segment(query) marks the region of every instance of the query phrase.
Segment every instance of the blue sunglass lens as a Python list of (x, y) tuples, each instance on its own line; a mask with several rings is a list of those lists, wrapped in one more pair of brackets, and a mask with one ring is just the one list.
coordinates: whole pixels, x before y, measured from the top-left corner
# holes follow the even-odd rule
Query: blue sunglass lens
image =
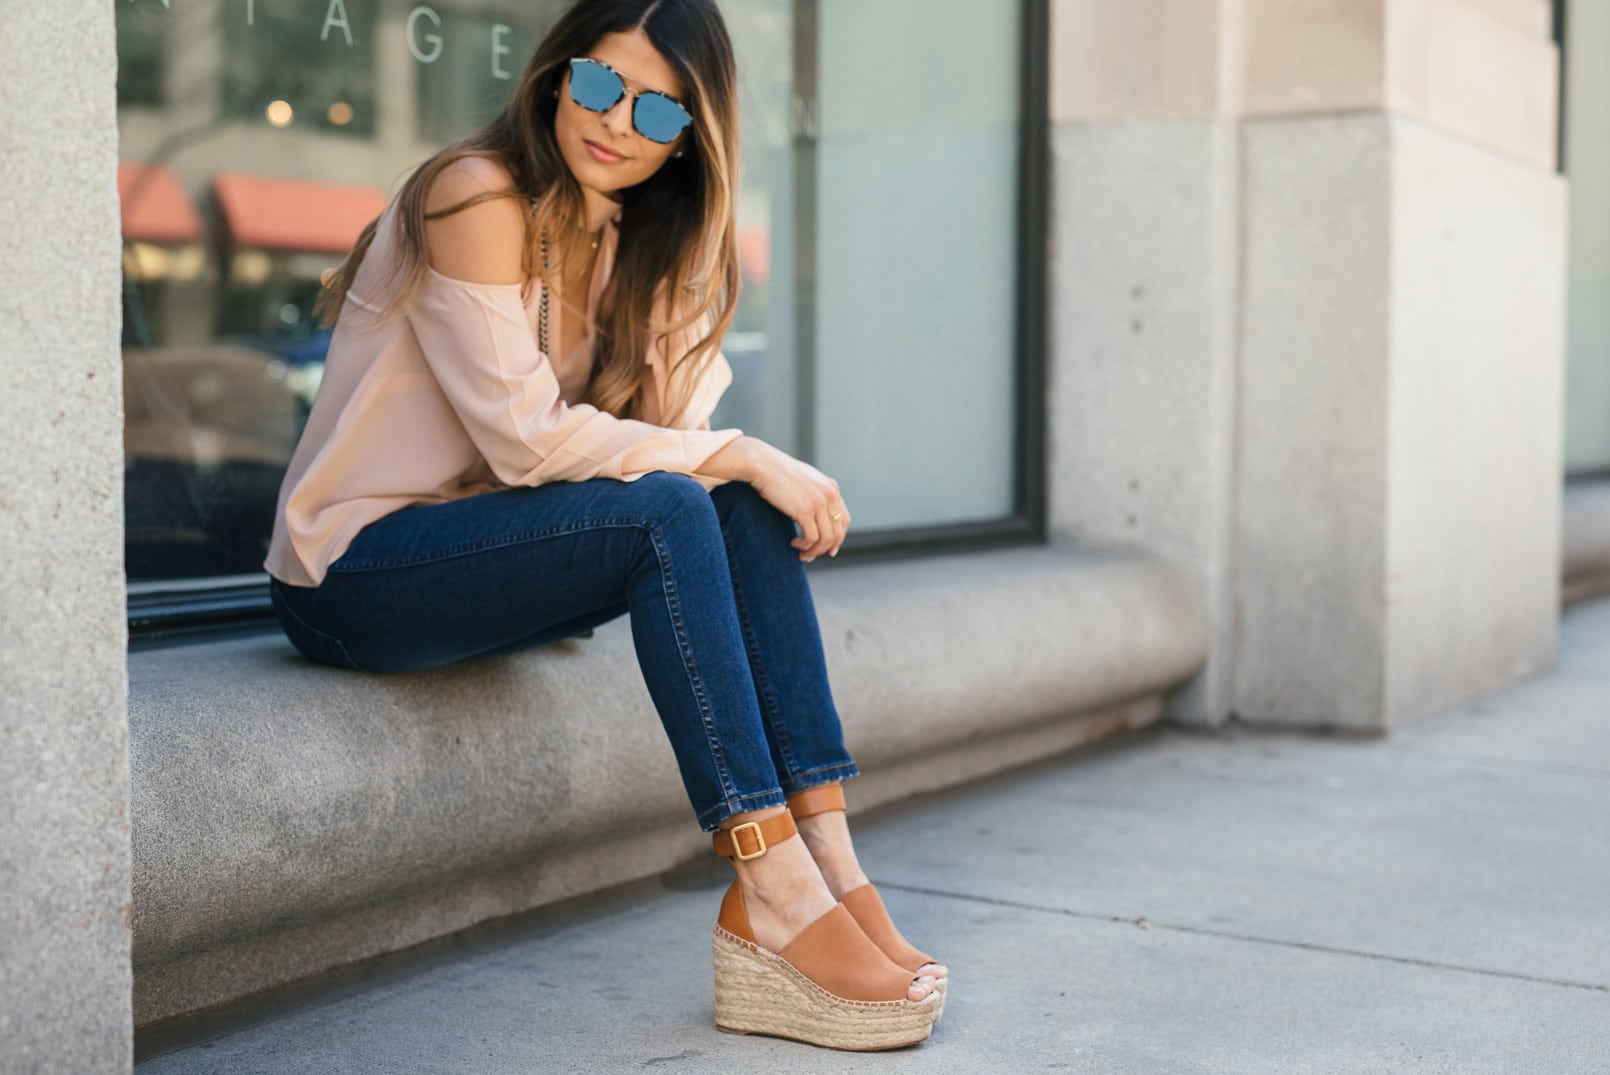
[(581, 60), (572, 60), (570, 68), (570, 93), (577, 105), (595, 112), (606, 112), (618, 102), (624, 92), (624, 86), (620, 78), (613, 72), (597, 63)]
[[(595, 112), (607, 112), (617, 104), (626, 91), (621, 77), (600, 62), (584, 59), (572, 59), (570, 66), (570, 94), (577, 105)], [(691, 117), (679, 104), (662, 94), (651, 92), (636, 96), (632, 114), (634, 127), (642, 136), (660, 144), (671, 143), (691, 122)]]
[(636, 100), (633, 115), (633, 123), (638, 132), (650, 140), (662, 144), (671, 143), (691, 121), (691, 117), (682, 107), (663, 95), (651, 93), (639, 96)]

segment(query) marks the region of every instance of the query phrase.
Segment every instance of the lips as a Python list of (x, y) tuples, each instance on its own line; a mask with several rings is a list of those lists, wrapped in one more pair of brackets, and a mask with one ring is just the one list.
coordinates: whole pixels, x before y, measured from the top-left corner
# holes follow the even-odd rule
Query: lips
[(583, 140), (590, 156), (598, 162), (606, 164), (614, 164), (626, 160), (625, 156), (598, 143), (588, 140)]

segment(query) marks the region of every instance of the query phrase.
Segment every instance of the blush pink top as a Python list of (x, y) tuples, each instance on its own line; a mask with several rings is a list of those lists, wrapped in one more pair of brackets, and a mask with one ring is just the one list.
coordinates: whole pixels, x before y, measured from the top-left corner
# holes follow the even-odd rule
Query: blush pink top
[[(385, 212), (340, 313), (315, 402), (282, 482), (265, 570), (285, 584), (316, 587), (363, 526), (405, 506), (437, 503), (506, 488), (605, 477), (630, 482), (653, 470), (688, 474), (710, 489), (723, 481), (697, 473), (701, 464), (741, 435), (740, 429), (709, 430), (709, 418), (733, 374), (720, 353), (709, 363), (681, 415), (667, 416), (667, 349), (678, 358), (692, 341), (674, 336), (668, 348), (650, 348), (651, 380), (642, 420), (619, 419), (579, 400), (591, 377), (594, 327), (568, 356), (553, 362), (537, 345), (541, 283), (497, 285), (454, 280), (431, 269), (416, 300), (404, 313), (380, 320), (393, 250), (394, 202)], [(612, 223), (604, 228), (586, 306), (590, 316), (612, 269), (619, 234)], [(559, 322), (557, 301), (550, 300), (550, 334)]]

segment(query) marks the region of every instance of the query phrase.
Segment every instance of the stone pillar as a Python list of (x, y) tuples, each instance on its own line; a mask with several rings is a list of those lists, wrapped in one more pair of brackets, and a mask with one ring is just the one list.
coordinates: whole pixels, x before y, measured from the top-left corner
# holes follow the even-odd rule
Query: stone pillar
[(0, 420), (8, 450), (0, 474), (0, 1072), (129, 1072), (132, 1064), (125, 586), (123, 574), (122, 429), (113, 7), (102, 0), (0, 0), (0, 26), (11, 61), (0, 77), (0, 174), (7, 254), (0, 262)]
[(1174, 700), (1174, 719), (1215, 724), (1234, 713), (1246, 721), (1377, 730), (1483, 692), (1552, 663), (1557, 623), (1564, 297), (1565, 186), (1553, 169), (1558, 70), (1546, 0), (1147, 0), (1125, 5), (1063, 0), (1054, 9), (1055, 232), (1052, 517), (1055, 534), (1077, 544), (1142, 543), (1183, 562), (1200, 577), (1215, 618), (1214, 653), (1200, 681)]
[(1217, 723), (1229, 710), (1234, 634), (1233, 480), (1236, 401), (1239, 159), (1235, 118), (1221, 114), (1235, 44), (1219, 0), (1053, 0), (1051, 114), (1053, 248), (1048, 297), (1051, 313), (1049, 458), (1051, 529), (1055, 540), (1082, 546), (1139, 544), (1177, 561), (1195, 576), (1207, 600), (1211, 645), (1207, 668), (1170, 700), (1174, 720)]

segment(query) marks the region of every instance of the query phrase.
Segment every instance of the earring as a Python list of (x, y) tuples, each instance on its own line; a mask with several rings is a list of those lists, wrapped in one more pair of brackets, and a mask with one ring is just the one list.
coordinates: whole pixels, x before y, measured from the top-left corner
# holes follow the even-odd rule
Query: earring
[(685, 155), (685, 151), (678, 149), (680, 150), (675, 151), (672, 156), (677, 159), (682, 159)]
[(556, 88), (552, 93), (553, 99), (558, 100), (559, 96), (559, 90)]

